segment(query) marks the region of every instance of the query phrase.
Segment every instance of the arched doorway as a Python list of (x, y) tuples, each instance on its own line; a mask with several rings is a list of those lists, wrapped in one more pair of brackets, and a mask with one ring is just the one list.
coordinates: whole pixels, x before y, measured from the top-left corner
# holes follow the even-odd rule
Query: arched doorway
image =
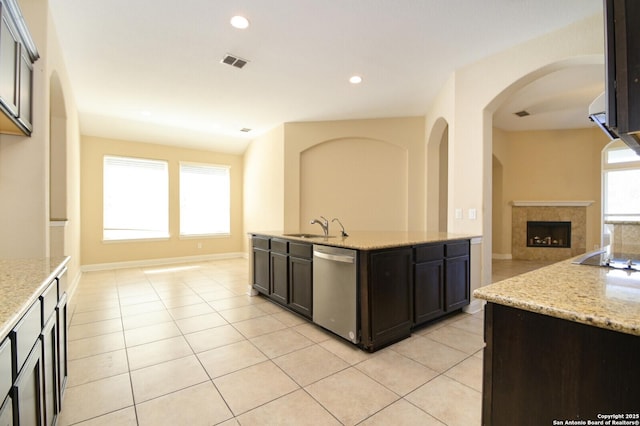
[(65, 230), (68, 218), (67, 188), (67, 121), (65, 100), (58, 74), (54, 72), (50, 78), (50, 114), (49, 157), (50, 161), (49, 174), (49, 207), (50, 229), (50, 256), (62, 256), (67, 254), (65, 247)]
[(436, 121), (427, 145), (427, 169), (428, 173), (427, 178), (427, 231), (447, 232), (448, 228), (449, 181), (449, 162), (448, 123), (441, 118)]

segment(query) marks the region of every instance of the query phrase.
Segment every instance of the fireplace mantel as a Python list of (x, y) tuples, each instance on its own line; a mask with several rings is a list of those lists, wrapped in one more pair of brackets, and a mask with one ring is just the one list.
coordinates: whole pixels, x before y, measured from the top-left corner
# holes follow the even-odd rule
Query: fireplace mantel
[(594, 200), (588, 201), (513, 201), (511, 202), (513, 206), (524, 207), (587, 207), (593, 204)]

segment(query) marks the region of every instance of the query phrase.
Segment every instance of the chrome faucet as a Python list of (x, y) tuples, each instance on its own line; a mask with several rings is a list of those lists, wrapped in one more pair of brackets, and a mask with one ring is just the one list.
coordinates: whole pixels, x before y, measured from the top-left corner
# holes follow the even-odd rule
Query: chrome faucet
[(343, 237), (347, 237), (348, 235), (345, 231), (345, 229), (343, 225), (339, 219), (338, 218), (334, 218), (333, 220), (332, 218), (332, 222), (336, 222), (337, 221), (341, 228), (341, 236)]
[(329, 223), (327, 219), (323, 216), (319, 216), (322, 220), (315, 219), (311, 220), (310, 224), (314, 224), (317, 223), (322, 227), (323, 231), (325, 237), (328, 237), (329, 227)]

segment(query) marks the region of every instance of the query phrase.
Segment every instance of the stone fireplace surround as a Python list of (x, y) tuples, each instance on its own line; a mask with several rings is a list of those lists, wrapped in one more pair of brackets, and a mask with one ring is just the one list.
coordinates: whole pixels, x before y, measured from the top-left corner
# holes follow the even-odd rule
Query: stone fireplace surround
[[(586, 252), (586, 209), (594, 201), (512, 201), (512, 259), (523, 260), (563, 260)], [(527, 247), (527, 221), (544, 221), (561, 222), (566, 221), (571, 222), (571, 248), (545, 247)]]

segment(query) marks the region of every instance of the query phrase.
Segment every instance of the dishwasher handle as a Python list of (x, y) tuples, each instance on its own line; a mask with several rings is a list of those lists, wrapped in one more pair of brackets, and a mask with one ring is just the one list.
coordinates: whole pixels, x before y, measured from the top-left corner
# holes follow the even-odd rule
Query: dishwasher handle
[(355, 256), (330, 254), (317, 251), (314, 250), (313, 253), (314, 257), (319, 257), (317, 258), (333, 261), (344, 263), (348, 263), (352, 264), (355, 263)]

